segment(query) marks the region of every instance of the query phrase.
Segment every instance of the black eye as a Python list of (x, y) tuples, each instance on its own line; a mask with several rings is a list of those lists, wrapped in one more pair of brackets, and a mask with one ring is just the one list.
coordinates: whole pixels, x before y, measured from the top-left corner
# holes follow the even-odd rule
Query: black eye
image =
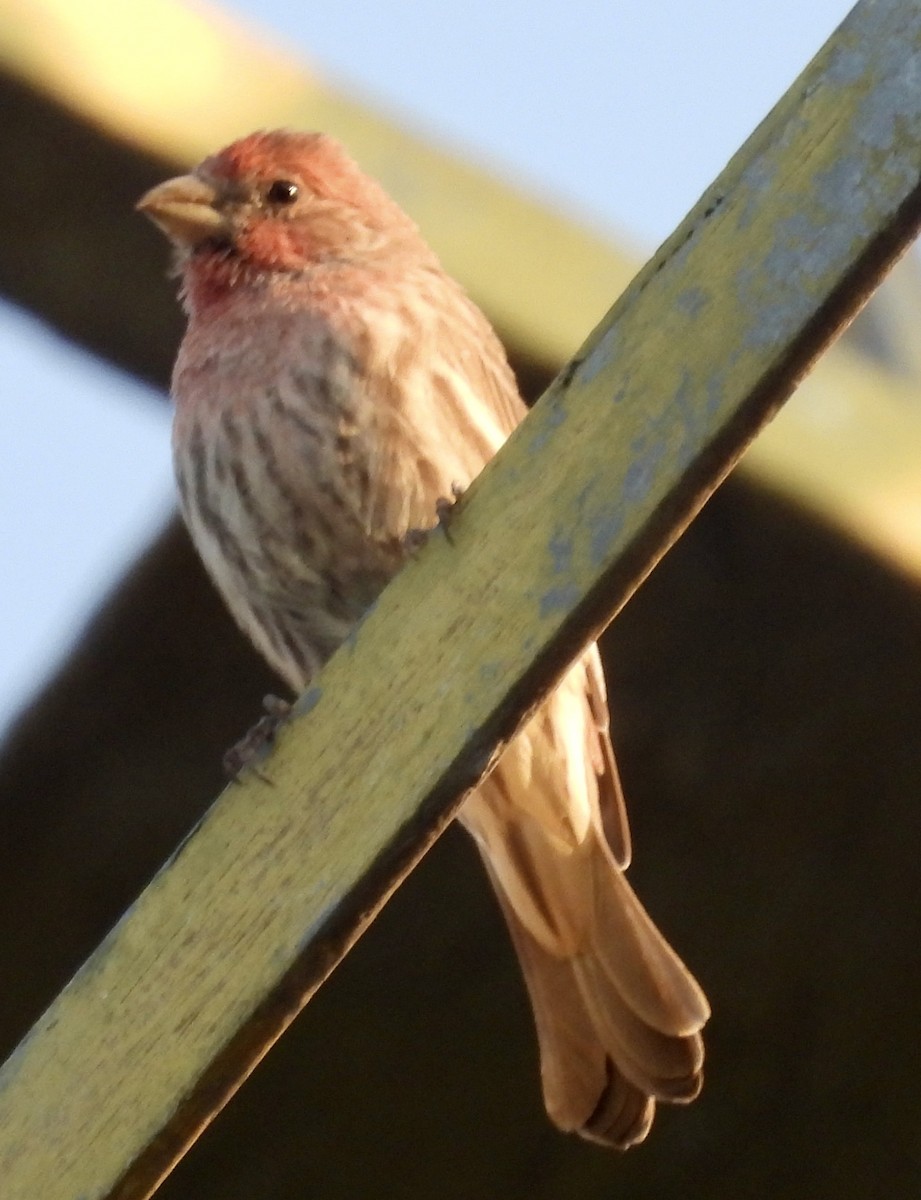
[(267, 199), (270, 203), (278, 205), (287, 205), (292, 203), (298, 198), (299, 190), (297, 183), (287, 180), (275, 180), (268, 188), (266, 194)]

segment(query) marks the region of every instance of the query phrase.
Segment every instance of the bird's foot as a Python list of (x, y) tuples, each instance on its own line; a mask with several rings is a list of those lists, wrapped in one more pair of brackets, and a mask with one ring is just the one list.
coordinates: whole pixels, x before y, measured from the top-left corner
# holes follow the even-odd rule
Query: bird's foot
[(438, 525), (444, 532), (447, 539), (451, 542), (450, 528), (456, 506), (463, 496), (465, 491), (462, 485), (455, 481), (451, 485), (451, 498), (440, 497), (436, 500), (435, 507)]
[(432, 528), (426, 529), (413, 528), (407, 531), (403, 538), (403, 548), (411, 554), (416, 553), (426, 542), (434, 530), (440, 528), (449, 542), (451, 541), (450, 526), (455, 507), (464, 494), (465, 490), (463, 486), (456, 481), (451, 483), (451, 497), (439, 497), (435, 503), (436, 524)]
[(264, 713), (242, 738), (226, 751), (222, 761), (225, 774), (233, 781), (239, 781), (244, 772), (251, 770), (265, 782), (273, 783), (253, 762), (263, 756), (273, 744), (281, 727), (290, 716), (291, 703), (273, 695), (267, 695), (262, 699)]

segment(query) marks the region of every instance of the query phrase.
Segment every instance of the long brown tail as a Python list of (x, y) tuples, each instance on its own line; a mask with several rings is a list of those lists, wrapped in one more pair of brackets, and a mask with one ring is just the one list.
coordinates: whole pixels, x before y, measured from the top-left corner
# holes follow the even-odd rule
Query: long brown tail
[[(596, 662), (590, 658), (574, 671), (506, 751), (493, 773), (463, 807), (460, 818), (475, 837), (506, 918), (521, 962), (534, 1013), (540, 1049), (542, 1083), (548, 1115), (560, 1128), (624, 1150), (645, 1138), (658, 1101), (686, 1104), (698, 1094), (702, 1083), (703, 1044), (700, 1034), (710, 1010), (699, 986), (651, 920), (622, 873), (629, 856), (629, 838), (607, 734), (603, 691), (597, 694)], [(586, 695), (586, 674), (596, 693)]]

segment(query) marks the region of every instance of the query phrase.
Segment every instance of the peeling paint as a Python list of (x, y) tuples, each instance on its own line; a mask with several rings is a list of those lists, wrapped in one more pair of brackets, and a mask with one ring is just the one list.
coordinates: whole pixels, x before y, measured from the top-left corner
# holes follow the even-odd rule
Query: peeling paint
[(736, 230), (741, 233), (747, 231), (759, 215), (765, 196), (773, 186), (777, 171), (777, 165), (766, 156), (762, 156), (747, 167), (740, 180), (739, 190), (741, 201), (736, 222)]
[(857, 38), (849, 38), (840, 43), (830, 58), (826, 71), (826, 77), (831, 84), (846, 88), (860, 81), (867, 68), (867, 53)]
[(300, 716), (305, 716), (315, 709), (322, 697), (323, 693), (322, 687), (318, 686), (313, 686), (306, 691), (296, 702), (292, 708), (292, 715)]
[(705, 389), (706, 395), (704, 403), (704, 418), (709, 422), (721, 408), (724, 401), (724, 393), (727, 370), (718, 370), (708, 378)]
[(541, 414), (541, 421), (529, 444), (529, 450), (533, 453), (542, 452), (557, 430), (566, 422), (568, 415), (565, 397), (555, 390), (550, 390), (540, 402)]
[(554, 574), (568, 573), (572, 570), (573, 548), (573, 542), (572, 535), (557, 527), (548, 543), (548, 549), (552, 563), (552, 570)]
[(652, 469), (653, 463), (648, 458), (631, 463), (625, 475), (623, 489), (623, 499), (628, 504), (638, 503), (647, 492), (650, 480), (653, 473)]
[(699, 315), (710, 303), (710, 297), (705, 289), (700, 286), (693, 286), (682, 291), (676, 299), (675, 306), (678, 310), (693, 318)]
[(621, 354), (622, 349), (620, 328), (615, 326), (607, 331), (586, 357), (583, 362), (578, 373), (580, 382), (587, 384), (592, 383), (600, 374), (608, 369), (613, 361)]
[(557, 613), (570, 611), (581, 598), (581, 590), (574, 584), (566, 584), (547, 589), (540, 598), (538, 609), (541, 619), (545, 619)]
[(623, 503), (611, 501), (608, 507), (597, 513), (589, 523), (590, 543), (590, 564), (595, 569), (608, 558), (611, 546), (619, 539), (625, 520)]

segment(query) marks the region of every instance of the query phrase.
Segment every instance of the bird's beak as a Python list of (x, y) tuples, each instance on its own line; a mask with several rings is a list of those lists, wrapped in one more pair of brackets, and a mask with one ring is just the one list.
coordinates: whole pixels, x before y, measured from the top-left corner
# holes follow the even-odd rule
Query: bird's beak
[(226, 219), (217, 206), (218, 194), (216, 188), (192, 173), (169, 180), (156, 186), (143, 195), (136, 207), (147, 216), (180, 248), (190, 250), (206, 240), (227, 236), (229, 231)]

